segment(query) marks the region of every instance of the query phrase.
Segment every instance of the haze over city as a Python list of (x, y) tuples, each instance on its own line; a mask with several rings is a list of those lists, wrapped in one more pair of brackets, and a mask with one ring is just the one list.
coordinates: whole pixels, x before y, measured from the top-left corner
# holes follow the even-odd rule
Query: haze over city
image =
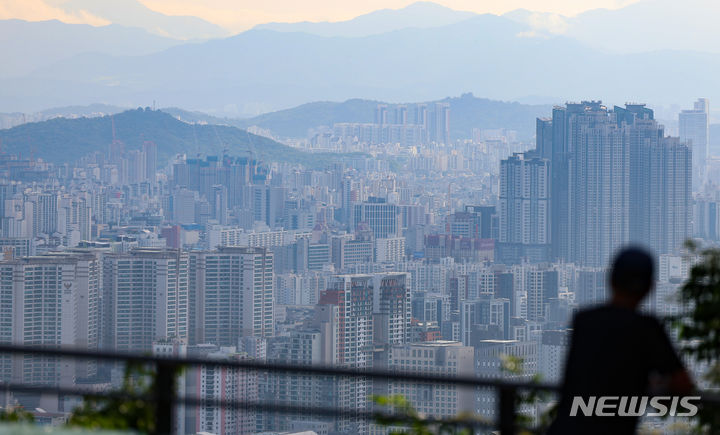
[(720, 69), (720, 4), (707, 0), (508, 0), (370, 1), (0, 0), (0, 392), (0, 430), (54, 431), (115, 430), (149, 434), (368, 435), (451, 433), (455, 434), (576, 433), (720, 433), (718, 390), (720, 286), (720, 97), (716, 74)]
[[(0, 6), (1, 38), (6, 47), (4, 67), (0, 74), (0, 112), (35, 112), (55, 107), (101, 103), (125, 107), (147, 106), (155, 100), (160, 107), (179, 107), (225, 116), (246, 117), (316, 101), (341, 101), (357, 97), (395, 103), (435, 100), (469, 93), (497, 100), (549, 104), (580, 100), (591, 94), (618, 101), (643, 101), (655, 106), (662, 120), (671, 118), (689, 94), (715, 98), (713, 71), (720, 67), (720, 54), (716, 54), (720, 34), (709, 11), (719, 8), (713, 2), (698, 0), (682, 3), (666, 0), (646, 0), (632, 3), (552, 2), (503, 3), (499, 10), (495, 3), (400, 3), (373, 10), (372, 3), (355, 10), (356, 3), (338, 2), (332, 9), (321, 3), (302, 4), (305, 15), (294, 16), (293, 8), (270, 2), (266, 5), (269, 15), (237, 28), (213, 21), (195, 11), (182, 12), (184, 3), (145, 4), (135, 0), (47, 2), (5, 2)], [(228, 7), (228, 3), (201, 3), (207, 7)], [(675, 80), (680, 68), (687, 79)], [(287, 17), (272, 12), (281, 6)], [(319, 9), (330, 15), (312, 16)], [(69, 23), (92, 23), (95, 28)], [(236, 13), (247, 17), (241, 5)]]

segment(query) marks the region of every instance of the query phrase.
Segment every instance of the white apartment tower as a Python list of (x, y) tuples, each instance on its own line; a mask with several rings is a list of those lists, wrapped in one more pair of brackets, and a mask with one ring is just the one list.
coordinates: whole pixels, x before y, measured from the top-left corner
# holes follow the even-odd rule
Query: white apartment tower
[(103, 292), (106, 304), (109, 328), (104, 338), (112, 348), (124, 351), (147, 351), (152, 349), (153, 342), (164, 339), (187, 340), (189, 319), (188, 310), (189, 301), (188, 280), (188, 255), (180, 250), (166, 249), (135, 249), (129, 253), (119, 254), (108, 254), (104, 261), (104, 279)]
[(680, 141), (689, 141), (692, 152), (692, 188), (694, 192), (699, 192), (703, 187), (707, 178), (707, 167), (709, 136), (709, 100), (705, 98), (700, 98), (695, 102), (692, 110), (683, 110), (679, 115), (679, 131)]
[(273, 319), (274, 299), (273, 255), (267, 248), (247, 247), (222, 247), (215, 251), (194, 254), (193, 269), (194, 286), (191, 290), (195, 303), (195, 317), (192, 321), (198, 342), (215, 344), (221, 346), (237, 346), (241, 337), (268, 337), (273, 335), (274, 329)]
[(549, 258), (551, 238), (550, 223), (550, 161), (530, 154), (519, 153), (500, 162), (499, 219), (500, 258), (527, 258), (531, 261), (544, 261)]
[[(0, 261), (0, 311), (7, 313), (0, 321), (0, 342), (31, 346), (62, 346), (93, 350), (98, 349), (100, 320), (100, 263), (93, 254), (68, 253), (28, 257), (18, 260)], [(0, 358), (0, 378), (17, 383), (71, 386), (79, 379), (86, 379), (96, 374), (96, 365), (86, 361), (61, 361), (53, 357), (34, 357), (14, 358), (6, 356)], [(57, 409), (58, 403), (42, 402), (46, 409)]]
[[(438, 376), (472, 376), (474, 372), (474, 349), (459, 342), (440, 341), (394, 346), (390, 348), (388, 359), (388, 365), (391, 370), (402, 372), (417, 373)], [(393, 395), (400, 394), (407, 398), (417, 412), (434, 417), (453, 417), (464, 412), (474, 412), (474, 389), (440, 384), (431, 386), (404, 382), (390, 382), (389, 393)]]
[[(239, 401), (258, 402), (258, 376), (255, 372), (219, 366), (207, 365), (194, 369), (197, 373), (199, 396), (208, 400), (227, 401)], [(251, 434), (257, 432), (256, 419), (256, 413), (250, 409), (227, 409), (216, 406), (207, 405), (194, 408), (196, 427), (192, 428), (192, 433), (211, 433), (220, 435), (239, 434)], [(217, 352), (209, 353), (206, 359), (224, 361), (236, 361), (247, 359), (247, 355), (238, 353), (234, 347), (221, 347)]]

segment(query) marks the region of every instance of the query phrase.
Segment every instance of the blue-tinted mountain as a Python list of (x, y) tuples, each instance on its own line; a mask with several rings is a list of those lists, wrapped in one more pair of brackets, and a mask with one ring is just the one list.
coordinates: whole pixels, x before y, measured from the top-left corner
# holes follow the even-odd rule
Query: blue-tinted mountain
[(263, 29), (284, 32), (299, 32), (328, 37), (358, 37), (378, 34), (408, 28), (433, 28), (456, 23), (477, 16), (474, 12), (457, 11), (432, 2), (420, 1), (399, 9), (383, 9), (359, 16), (349, 20), (337, 22), (309, 22), (287, 23), (268, 23), (255, 26), (256, 29)]
[(451, 139), (463, 139), (471, 137), (473, 128), (488, 129), (499, 129), (504, 128), (517, 131), (521, 140), (530, 140), (535, 136), (536, 118), (548, 116), (552, 108), (550, 105), (522, 104), (515, 102), (498, 101), (475, 97), (471, 94), (465, 94), (459, 97), (448, 98), (441, 100), (450, 104), (450, 115)]
[[(352, 99), (342, 102), (318, 102), (308, 103), (289, 109), (264, 114), (250, 118), (220, 117), (197, 111), (192, 111), (174, 107), (161, 108), (162, 112), (169, 114), (181, 121), (193, 124), (208, 124), (234, 127), (245, 129), (251, 126), (257, 126), (269, 130), (276, 136), (286, 138), (306, 138), (309, 130), (321, 127), (331, 127), (334, 123), (349, 122), (368, 123), (373, 122), (375, 110), (378, 104), (389, 104), (374, 100)], [(440, 101), (449, 103), (451, 107), (451, 137), (455, 139), (470, 138), (473, 128), (489, 129), (504, 128), (517, 130), (523, 139), (529, 139), (534, 135), (535, 117), (548, 115), (552, 107), (548, 105), (536, 105), (497, 101), (476, 97), (468, 93), (460, 97), (446, 98)], [(86, 117), (96, 117), (126, 111), (121, 107), (99, 104), (84, 106), (73, 106), (54, 108), (27, 115), (19, 113), (0, 113), (0, 127), (11, 122), (13, 126), (23, 123), (23, 119), (27, 116), (27, 122), (39, 121), (59, 117), (71, 118)], [(436, 101), (429, 101), (430, 105)]]
[(126, 144), (126, 149), (139, 149), (144, 141), (152, 141), (157, 144), (160, 157), (166, 159), (181, 153), (218, 155), (224, 152), (234, 156), (251, 155), (266, 161), (302, 163), (312, 167), (321, 167), (334, 159), (340, 159), (343, 155), (310, 154), (231, 126), (204, 125), (185, 123), (162, 111), (141, 108), (123, 112), (113, 116), (74, 119), (58, 118), (42, 122), (28, 123), (10, 129), (0, 130), (0, 138), (3, 152), (28, 155), (31, 151), (38, 157), (57, 163), (73, 162), (82, 156), (96, 151), (107, 152), (107, 148), (113, 139), (113, 120), (115, 131), (115, 137)]
[[(450, 103), (451, 139), (471, 138), (472, 128), (491, 129), (505, 128), (517, 130), (523, 139), (533, 138), (536, 117), (547, 116), (551, 109), (549, 105), (528, 105), (511, 102), (497, 101), (476, 97), (468, 93), (460, 97), (446, 98), (439, 101)], [(282, 137), (306, 137), (308, 130), (321, 126), (331, 127), (334, 123), (347, 122), (357, 122), (366, 123), (373, 122), (375, 109), (380, 102), (372, 100), (353, 99), (343, 102), (317, 102), (304, 104), (294, 108), (265, 114), (244, 120), (234, 120), (235, 125), (246, 127), (254, 125), (267, 129)]]
[(228, 31), (214, 24), (194, 16), (169, 16), (150, 9), (137, 0), (65, 0), (60, 7), (71, 13), (87, 12), (97, 17), (105, 19), (114, 24), (140, 28), (157, 35), (167, 36), (171, 38), (186, 40), (215, 38), (228, 36)]
[(493, 15), (481, 15), (454, 24), (426, 29), (409, 28), (365, 37), (324, 37), (316, 35), (255, 29), (233, 37), (196, 44), (185, 44), (145, 56), (109, 56), (101, 54), (85, 54), (61, 61), (26, 76), (0, 81), (0, 111), (28, 111), (43, 107), (100, 102), (124, 106), (150, 105), (154, 99), (164, 106), (173, 106), (215, 113), (226, 108), (236, 115), (249, 115), (292, 107), (311, 101), (343, 101), (357, 97), (387, 102), (430, 101), (469, 92), (496, 100), (507, 100), (532, 95), (556, 96), (558, 102), (591, 98), (609, 101), (640, 101), (656, 105), (693, 100), (699, 94), (714, 100), (720, 99), (714, 72), (720, 70), (720, 55), (686, 51), (659, 51), (635, 54), (617, 54), (593, 49), (570, 38), (559, 36), (538, 36), (527, 25)]
[(55, 20), (50, 21), (32, 22), (20, 20), (0, 20), (0, 44), (3, 48), (2, 63), (0, 70), (0, 77), (15, 77), (25, 75), (36, 69), (88, 52), (119, 56), (144, 55), (163, 50), (180, 43), (180, 41), (151, 34), (142, 29), (117, 25), (112, 25), (97, 27), (81, 24), (68, 24)]
[(116, 106), (101, 104), (93, 104), (85, 106), (69, 106), (52, 108), (33, 113), (26, 114), (18, 112), (8, 113), (0, 113), (0, 129), (4, 129), (14, 127), (29, 122), (38, 122), (60, 117), (66, 118), (95, 117), (109, 115), (119, 113), (128, 109)]
[[(358, 97), (392, 102), (433, 100), (469, 91), (498, 99), (527, 94), (528, 79), (534, 60), (539, 61), (544, 46), (558, 43), (517, 36), (524, 28), (502, 17), (484, 15), (447, 26), (429, 29), (409, 29), (359, 38), (330, 38), (307, 34), (252, 30), (233, 37), (199, 44), (187, 44), (150, 55), (129, 57), (88, 54), (62, 61), (27, 76), (0, 82), (0, 111), (31, 110), (24, 107), (37, 105), (41, 100), (51, 100), (42, 106), (100, 102), (124, 106), (149, 105), (154, 99), (164, 106), (176, 106), (205, 111), (234, 105), (241, 107), (262, 105), (263, 112), (296, 106), (313, 100), (340, 101)], [(504, 73), (504, 69), (513, 69), (512, 75)]]
[(567, 20), (568, 24), (567, 35), (591, 46), (619, 52), (641, 52), (659, 50), (687, 50), (720, 53), (720, 28), (717, 24), (717, 18), (720, 13), (720, 3), (714, 0), (646, 0), (635, 2), (616, 10), (600, 9), (585, 12)]
[(357, 99), (353, 99), (343, 102), (316, 102), (304, 104), (293, 108), (264, 114), (240, 121), (247, 126), (255, 125), (270, 130), (278, 135), (285, 137), (306, 137), (309, 129), (324, 126), (331, 127), (334, 123), (347, 122), (357, 122), (366, 123), (373, 122), (375, 109), (380, 102), (376, 101)]

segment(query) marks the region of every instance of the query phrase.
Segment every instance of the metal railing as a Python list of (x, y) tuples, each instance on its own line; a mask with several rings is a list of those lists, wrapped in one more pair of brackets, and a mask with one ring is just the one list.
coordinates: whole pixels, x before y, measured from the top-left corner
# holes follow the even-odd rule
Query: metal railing
[[(285, 375), (290, 374), (330, 377), (342, 377), (363, 378), (376, 381), (442, 384), (462, 387), (494, 389), (497, 393), (497, 420), (493, 422), (482, 421), (471, 417), (438, 418), (430, 417), (422, 419), (428, 424), (447, 424), (472, 429), (493, 428), (503, 434), (513, 434), (517, 432), (517, 400), (519, 392), (530, 391), (558, 392), (558, 387), (552, 384), (533, 382), (514, 382), (463, 376), (444, 376), (380, 370), (358, 370), (341, 368), (265, 363), (249, 360), (222, 360), (187, 357), (182, 358), (144, 355), (135, 353), (105, 352), (62, 348), (32, 347), (0, 344), (0, 354), (54, 357), (62, 359), (91, 360), (114, 362), (137, 363), (155, 367), (155, 383), (149, 397), (114, 391), (96, 391), (85, 388), (15, 383), (0, 383), (0, 391), (117, 399), (122, 401), (141, 400), (152, 400), (155, 407), (155, 434), (172, 434), (175, 420), (175, 410), (177, 405), (228, 408), (261, 411), (275, 414), (312, 415), (331, 417), (348, 414), (371, 421), (383, 421), (401, 424), (409, 421), (407, 414), (335, 408), (312, 405), (294, 405), (272, 402), (244, 401), (234, 400), (230, 401), (192, 397), (179, 397), (174, 387), (176, 374), (180, 368), (208, 366)], [(720, 404), (720, 396), (705, 394), (702, 401)]]

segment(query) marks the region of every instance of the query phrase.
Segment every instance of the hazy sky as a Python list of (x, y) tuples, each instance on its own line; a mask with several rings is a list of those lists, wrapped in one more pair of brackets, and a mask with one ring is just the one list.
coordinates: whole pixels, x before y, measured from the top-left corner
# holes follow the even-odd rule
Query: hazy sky
[(75, 14), (69, 14), (45, 1), (41, 0), (0, 0), (0, 19), (10, 19), (14, 18), (32, 21), (36, 21), (56, 19), (69, 23), (83, 23), (95, 25), (102, 25), (109, 24), (107, 21), (83, 12)]
[[(402, 8), (415, 0), (214, 0), (139, 0), (151, 9), (170, 15), (193, 15), (215, 23), (233, 31), (244, 30), (256, 24), (274, 21), (281, 22), (312, 21), (341, 21), (382, 8)], [(574, 15), (586, 10), (598, 8), (616, 8), (639, 0), (437, 0), (436, 2), (455, 9), (479, 12), (503, 13), (518, 8), (569, 15)], [(0, 19), (17, 18), (34, 21), (38, 20), (57, 19), (68, 22), (98, 25), (107, 24), (105, 20), (83, 12), (69, 14), (51, 5), (60, 3), (64, 0), (0, 0)]]

